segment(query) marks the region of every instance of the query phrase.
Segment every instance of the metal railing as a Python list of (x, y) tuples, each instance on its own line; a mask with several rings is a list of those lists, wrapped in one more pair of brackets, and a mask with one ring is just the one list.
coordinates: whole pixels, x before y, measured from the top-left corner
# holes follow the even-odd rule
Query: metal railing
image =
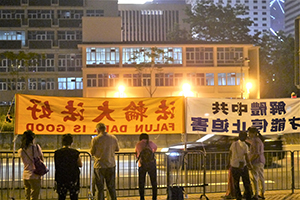
[[(215, 152), (189, 151), (175, 154), (156, 152), (158, 192), (158, 196), (167, 194), (167, 187), (174, 184), (186, 187), (185, 190), (188, 194), (225, 192), (227, 188), (228, 171), (227, 166), (227, 160), (228, 152)], [(266, 151), (265, 155), (267, 162), (264, 173), (265, 179), (266, 190), (289, 190), (300, 189), (300, 151)], [(17, 200), (24, 198), (24, 188), (22, 176), (23, 172), (23, 165), (20, 158), (11, 151), (0, 151), (0, 199), (9, 199), (13, 197)], [(116, 184), (117, 196), (122, 197), (138, 196), (138, 168), (135, 155), (133, 152), (116, 153)], [(95, 189), (92, 184), (93, 164), (92, 156), (87, 152), (81, 151), (80, 154), (83, 163), (80, 176), (80, 185), (81, 187), (79, 197), (81, 199), (91, 199)], [(50, 171), (42, 179), (42, 187), (40, 199), (57, 199), (57, 195), (54, 189), (54, 177), (55, 173), (54, 160), (54, 151), (43, 151), (45, 159), (45, 163)], [(145, 187), (145, 195), (151, 195), (151, 185), (149, 177), (147, 175)]]

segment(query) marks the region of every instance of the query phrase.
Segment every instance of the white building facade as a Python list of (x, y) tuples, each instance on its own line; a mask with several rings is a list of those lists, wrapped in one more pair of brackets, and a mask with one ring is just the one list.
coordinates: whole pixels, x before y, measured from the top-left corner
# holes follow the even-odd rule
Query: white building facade
[[(259, 98), (259, 61), (258, 57), (259, 53), (259, 47), (255, 47), (250, 44), (210, 44), (192, 43), (188, 44), (184, 43), (142, 43), (117, 42), (109, 44), (99, 42), (87, 43), (83, 43), (78, 46), (82, 49), (83, 57), (83, 89), (84, 97), (147, 97), (180, 96), (184, 94), (182, 87), (185, 83), (190, 84), (190, 96), (208, 98)], [(132, 60), (135, 51), (150, 51), (151, 47), (156, 47), (164, 51), (164, 55), (174, 58), (172, 62), (168, 64), (164, 64), (163, 60), (157, 59), (155, 65), (163, 68), (160, 70), (138, 72), (135, 65), (146, 61), (144, 57)], [(247, 93), (246, 86), (246, 82), (252, 82), (253, 88)], [(121, 84), (125, 89), (124, 91), (118, 91)], [(155, 91), (152, 96), (148, 91)], [(120, 96), (120, 92), (124, 94)]]

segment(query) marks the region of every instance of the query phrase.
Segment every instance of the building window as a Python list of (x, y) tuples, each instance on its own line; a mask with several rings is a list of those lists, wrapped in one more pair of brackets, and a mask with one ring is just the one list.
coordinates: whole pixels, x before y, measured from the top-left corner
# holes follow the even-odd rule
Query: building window
[(14, 79), (8, 79), (7, 82), (8, 80), (7, 85), (7, 90), (19, 90), (17, 91), (25, 90), (26, 87), (25, 78), (17, 78), (19, 79), (12, 78)]
[(68, 77), (67, 80), (67, 90), (74, 90), (79, 89), (77, 90), (83, 89), (82, 78), (76, 77)]
[(63, 54), (58, 55), (58, 71), (80, 71), (82, 67), (82, 63), (81, 65), (82, 60), (82, 56), (78, 54)]
[(217, 61), (218, 65), (232, 65), (232, 64), (236, 65), (240, 64), (240, 61), (238, 61), (238, 57), (239, 58), (243, 57), (243, 48), (227, 47), (221, 48), (223, 47), (218, 47), (217, 50)]
[(206, 73), (206, 85), (209, 86), (213, 86), (214, 84), (214, 74), (212, 73)]
[(155, 86), (164, 86), (164, 74), (162, 73), (159, 73), (155, 74)]
[(97, 87), (97, 75), (95, 74), (87, 74), (87, 87)]
[[(122, 59), (123, 64), (133, 64), (148, 63), (150, 62), (150, 58), (148, 58), (145, 54), (145, 52), (151, 53), (151, 49), (149, 48), (144, 48), (140, 47), (142, 48), (123, 48), (123, 61)], [(137, 55), (137, 58), (135, 60), (131, 59), (136, 55)]]
[[(177, 47), (173, 47), (173, 48), (168, 47), (166, 48), (159, 48), (162, 49), (164, 51), (164, 55), (165, 57), (169, 57), (173, 58), (173, 61), (170, 63), (177, 64), (182, 64), (182, 48)], [(163, 56), (160, 56), (160, 58), (156, 59), (157, 64), (158, 63), (163, 63), (161, 64), (165, 63), (165, 60), (163, 60)]]
[(226, 84), (226, 73), (218, 73), (218, 85), (225, 86)]
[(198, 48), (189, 47), (187, 48), (186, 49), (186, 59), (187, 65), (208, 64), (213, 64), (213, 48), (198, 47)]
[(133, 86), (136, 87), (140, 87), (141, 85), (141, 75), (139, 74), (133, 74)]
[(118, 85), (119, 81), (119, 74), (98, 74), (97, 79), (98, 77), (98, 87), (116, 87)]
[(72, 90), (81, 89), (83, 88), (82, 79), (81, 77), (68, 77), (66, 78), (58, 78), (58, 89), (61, 90)]
[(151, 86), (151, 74), (142, 74), (142, 80), (143, 86)]
[[(146, 52), (150, 54), (151, 53), (151, 49), (150, 48), (146, 48), (140, 47), (142, 48), (123, 48), (123, 64), (132, 64), (149, 63), (151, 62), (151, 58), (146, 55), (145, 52)], [(163, 57), (170, 57), (174, 59), (169, 63), (178, 64), (182, 64), (182, 48), (172, 47), (174, 48), (165, 47), (167, 48), (158, 48), (164, 51), (164, 55), (160, 55), (160, 57), (155, 59), (155, 62), (158, 64), (163, 64), (167, 61), (163, 59), (165, 58)], [(138, 56), (134, 60), (132, 59), (135, 55)]]
[(91, 17), (100, 16), (104, 16), (104, 10), (87, 10), (86, 12), (86, 16)]
[(54, 40), (54, 31), (28, 31), (28, 39), (31, 40)]
[(31, 90), (37, 90), (38, 89), (37, 84), (38, 86), (37, 79), (35, 78), (29, 78), (28, 81), (28, 89)]
[(59, 20), (60, 19), (81, 19), (83, 16), (83, 11), (81, 10), (58, 10), (57, 12)]
[(67, 88), (67, 79), (65, 78), (58, 78), (58, 90), (66, 90)]
[(227, 85), (236, 85), (236, 73), (227, 73)]
[(190, 80), (191, 85), (194, 86), (204, 86), (205, 84), (205, 77), (204, 73), (188, 73), (187, 76), (188, 80)]
[(203, 86), (214, 85), (214, 74), (212, 73), (188, 73), (187, 76), (188, 80), (190, 80), (191, 84), (194, 86)]
[(86, 53), (86, 64), (90, 65), (93, 64), (119, 64), (119, 48), (116, 48), (112, 47), (110, 48), (87, 48)]
[(55, 88), (55, 79), (53, 78), (38, 78), (37, 81), (38, 87), (37, 85), (37, 90), (54, 90)]
[(123, 82), (125, 86), (130, 87), (132, 86), (132, 74), (124, 74), (123, 77)]
[(59, 31), (57, 32), (58, 40), (81, 40), (82, 38), (82, 31)]
[(164, 86), (173, 86), (174, 84), (174, 74), (172, 73), (165, 73), (164, 76), (164, 84), (165, 82)]
[(218, 73), (218, 85), (224, 85), (222, 86), (229, 85), (227, 86), (239, 85), (240, 83), (240, 73)]
[(54, 90), (55, 88), (55, 79), (53, 78), (47, 78), (46, 81), (46, 89), (49, 90)]
[(0, 90), (3, 91), (7, 90), (7, 84), (6, 79), (0, 79)]
[(28, 18), (31, 19), (52, 19), (53, 17), (53, 15), (54, 11), (52, 10), (28, 10)]
[(181, 73), (175, 73), (174, 76), (174, 86), (182, 86), (183, 82), (183, 74)]

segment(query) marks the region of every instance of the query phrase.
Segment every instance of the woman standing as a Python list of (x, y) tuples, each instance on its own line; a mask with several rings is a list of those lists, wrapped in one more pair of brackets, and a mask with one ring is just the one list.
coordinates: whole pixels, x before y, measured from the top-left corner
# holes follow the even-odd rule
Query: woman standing
[(21, 143), (21, 147), (18, 151), (18, 153), (21, 158), (24, 165), (23, 179), (25, 188), (25, 196), (26, 200), (37, 200), (39, 196), (41, 187), (41, 176), (36, 174), (33, 172), (35, 168), (34, 166), (33, 159), (35, 157), (39, 157), (42, 161), (44, 160), (43, 156), (42, 151), (39, 145), (33, 143), (35, 136), (35, 134), (30, 130), (28, 130), (23, 133)]
[[(157, 145), (153, 142), (149, 140), (149, 135), (145, 133), (142, 133), (139, 138), (140, 140), (136, 145), (135, 150), (138, 161), (139, 171), (139, 188), (140, 200), (145, 200), (145, 196), (144, 191), (146, 174), (148, 173), (149, 174), (152, 187), (152, 200), (157, 200), (157, 174), (156, 161), (154, 155), (154, 151), (155, 153), (157, 149)], [(144, 153), (142, 152), (147, 152), (147, 150), (150, 150), (151, 154)], [(142, 161), (147, 159), (147, 162)], [(145, 156), (145, 159), (142, 157)]]
[(82, 167), (82, 164), (81, 159), (79, 155), (81, 153), (77, 150), (70, 147), (73, 142), (73, 138), (71, 134), (64, 134), (62, 137), (62, 142), (63, 148), (56, 150), (55, 153), (54, 157), (55, 163), (55, 179), (57, 186), (57, 192), (59, 196), (59, 200), (65, 200), (68, 190), (70, 193), (70, 199), (73, 200), (78, 200), (78, 195), (80, 187), (79, 182), (79, 176), (80, 172), (79, 167)]

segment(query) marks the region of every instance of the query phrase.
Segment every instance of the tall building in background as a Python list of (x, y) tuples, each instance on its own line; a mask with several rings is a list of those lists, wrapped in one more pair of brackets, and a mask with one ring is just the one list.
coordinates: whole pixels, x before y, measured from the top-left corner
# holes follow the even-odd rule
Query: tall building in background
[[(249, 35), (253, 35), (259, 32), (263, 33), (267, 33), (270, 32), (271, 24), (270, 0), (211, 0), (216, 4), (220, 4), (224, 6), (228, 4), (232, 6), (234, 6), (237, 4), (242, 4), (246, 6), (249, 10), (248, 14), (247, 15), (241, 17), (250, 17), (250, 18), (254, 23), (250, 28), (249, 26), (250, 31)], [(189, 3), (194, 4), (198, 1), (196, 0), (189, 0)]]
[[(57, 96), (82, 96), (83, 83), (82, 82), (82, 55), (77, 45), (81, 43), (84, 35), (82, 28), (82, 17), (93, 18), (108, 19), (118, 17), (118, 1), (70, 0), (0, 0), (0, 53), (10, 51), (16, 54), (20, 51), (37, 53), (45, 55), (45, 59), (38, 60), (34, 65), (30, 66), (21, 65), (12, 67), (10, 59), (1, 58), (0, 67), (0, 101), (4, 104), (12, 100), (15, 93)], [(106, 25), (93, 30), (92, 34), (96, 35), (100, 32), (107, 29)], [(119, 20), (119, 28), (121, 25), (121, 20)], [(118, 29), (120, 34), (121, 28)]]
[(298, 16), (300, 16), (300, 2), (297, 0), (285, 0), (285, 33), (286, 35), (290, 35), (295, 36), (295, 21)]
[(276, 35), (278, 31), (284, 31), (285, 27), (285, 21), (284, 23), (285, 18), (284, 3), (286, 1), (282, 0), (271, 0), (270, 3), (271, 26), (270, 29), (271, 32)]
[(187, 18), (185, 14), (185, 10), (187, 6), (191, 7), (183, 1), (159, 0), (158, 0), (144, 4), (119, 4), (119, 9), (120, 15), (122, 19), (122, 41), (167, 41), (168, 32), (173, 31), (177, 23), (181, 29), (188, 29), (188, 24), (183, 23), (183, 19)]

